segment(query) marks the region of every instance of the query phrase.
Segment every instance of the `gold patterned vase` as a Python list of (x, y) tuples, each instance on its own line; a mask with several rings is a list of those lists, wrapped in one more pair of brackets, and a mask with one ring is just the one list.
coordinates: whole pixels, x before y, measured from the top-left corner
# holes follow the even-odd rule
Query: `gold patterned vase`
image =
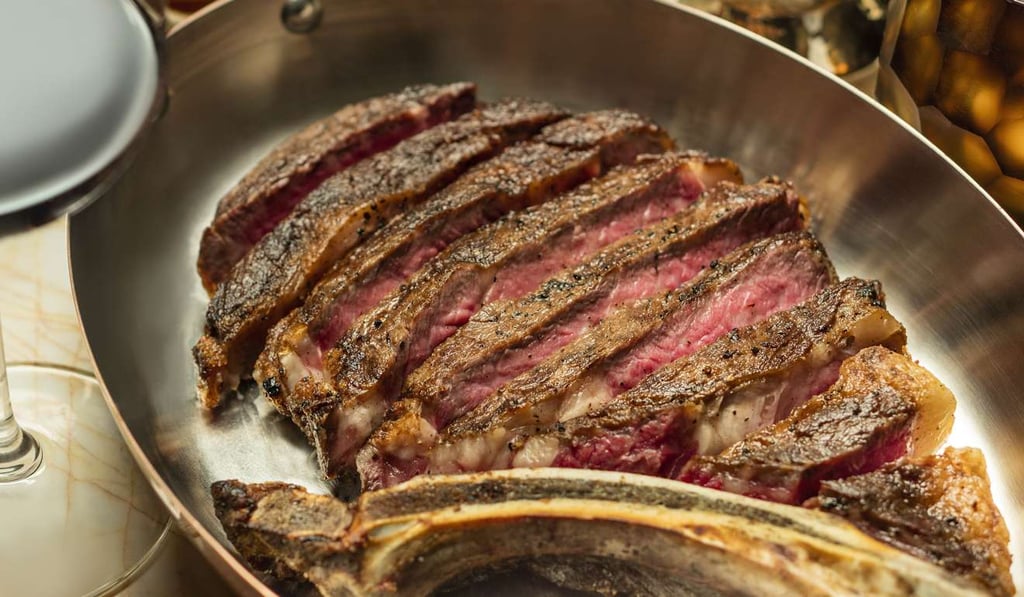
[(914, 126), (961, 166), (1020, 222), (1024, 220), (1024, 4), (1008, 0), (892, 0), (890, 4), (877, 84), (878, 99)]

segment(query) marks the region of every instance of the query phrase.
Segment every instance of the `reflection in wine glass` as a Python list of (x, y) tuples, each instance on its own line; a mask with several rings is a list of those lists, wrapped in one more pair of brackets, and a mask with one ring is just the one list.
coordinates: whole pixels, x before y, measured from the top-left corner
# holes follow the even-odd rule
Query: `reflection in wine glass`
[[(169, 530), (169, 518), (133, 461), (92, 374), (57, 365), (7, 364), (0, 340), (0, 529), (0, 593), (14, 595), (105, 595), (118, 591), (143, 570)], [(158, 47), (162, 34), (151, 7), (124, 0), (48, 0), (44, 2), (18, 2), (6, 7), (0, 26), (0, 71), (5, 81), (0, 100), (0, 233), (11, 233), (43, 223), (82, 206), (99, 196), (127, 164), (148, 124), (153, 121), (163, 98), (159, 81)]]

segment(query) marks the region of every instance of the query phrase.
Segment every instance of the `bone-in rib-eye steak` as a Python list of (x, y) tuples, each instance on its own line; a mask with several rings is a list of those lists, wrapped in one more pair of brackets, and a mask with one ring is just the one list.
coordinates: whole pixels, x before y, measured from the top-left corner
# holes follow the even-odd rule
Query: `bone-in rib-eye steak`
[(530, 557), (530, 570), (567, 588), (629, 594), (676, 594), (702, 590), (732, 594), (1013, 595), (1006, 527), (993, 502), (981, 455), (968, 449), (930, 455), (949, 433), (956, 399), (907, 353), (906, 330), (886, 309), (880, 283), (853, 278), (839, 281), (821, 243), (808, 229), (814, 197), (805, 202), (791, 184), (773, 177), (745, 186), (736, 164), (692, 150), (676, 151), (670, 135), (643, 117), (621, 109), (572, 114), (542, 101), (510, 100), (477, 104), (474, 84), (416, 87), (349, 106), (284, 141), (223, 198), (203, 236), (198, 265), (204, 287), (212, 293), (204, 334), (194, 347), (200, 401), (209, 408), (251, 375), (266, 398), (305, 433), (328, 480), (357, 471), (364, 490), (357, 505), (282, 484), (215, 483), (213, 501), (229, 537), (252, 564), (328, 595), (427, 594), (449, 578), (464, 578), (478, 568)]
[(248, 372), (259, 352), (269, 327), (289, 311), (332, 264), (404, 209), (421, 203), (476, 163), (491, 156), (510, 144), (532, 135), (542, 127), (566, 116), (562, 110), (543, 102), (510, 100), (487, 106), (451, 122), (433, 127), (326, 180), (300, 202), (293, 212), (262, 240), (237, 264), (212, 297), (206, 316), (206, 333), (192, 350), (199, 370), (198, 388), (201, 402), (209, 408), (217, 405), (223, 392), (236, 388), (240, 377)]
[(672, 147), (668, 134), (642, 117), (629, 112), (610, 110), (575, 116), (546, 127), (532, 140), (515, 145), (497, 156), (473, 168), (426, 203), (406, 211), (344, 257), (316, 287), (302, 306), (291, 313), (270, 332), (267, 345), (257, 362), (255, 375), (267, 396), (283, 414), (291, 414), (291, 391), (304, 378), (323, 380), (322, 354), (345, 334), (353, 321), (414, 275), (420, 267), (454, 240), (508, 213), (548, 200), (617, 165), (631, 163), (641, 154), (658, 154)]
[(371, 99), (345, 107), (330, 116), (312, 124), (283, 142), (257, 164), (221, 200), (217, 207), (215, 219), (204, 231), (201, 239), (197, 267), (204, 286), (210, 294), (228, 275), (232, 267), (266, 234), (279, 224), (304, 197), (326, 179), (357, 162), (385, 150), (421, 131), (459, 116), (474, 108), (476, 86), (467, 82), (442, 86), (426, 85), (407, 88), (401, 92)]

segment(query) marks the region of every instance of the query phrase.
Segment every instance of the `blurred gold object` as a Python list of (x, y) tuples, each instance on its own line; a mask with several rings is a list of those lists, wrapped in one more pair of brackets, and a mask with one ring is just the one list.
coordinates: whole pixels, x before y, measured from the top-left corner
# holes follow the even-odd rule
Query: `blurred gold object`
[(1024, 221), (1024, 4), (1015, 0), (893, 0), (890, 4), (880, 63), (877, 92), (880, 101), (920, 130), (973, 177), (1019, 221)]
[(989, 141), (996, 155), (999, 162), (1006, 174), (1020, 178), (1024, 178), (1024, 118), (1014, 120), (1004, 120), (989, 134)]
[[(887, 0), (678, 0), (683, 3), (727, 19), (806, 57), (813, 62), (869, 93), (873, 91), (876, 63), (882, 40)], [(931, 0), (935, 5), (934, 12), (937, 20), (939, 0)]]
[(942, 69), (943, 57), (945, 50), (933, 29), (932, 33), (922, 35), (918, 37), (904, 39), (897, 49), (893, 57), (893, 65), (903, 74), (903, 84), (917, 104), (923, 104), (931, 97), (937, 86)]
[(982, 137), (958, 127), (954, 124), (938, 109), (931, 105), (920, 109), (921, 130), (928, 137), (945, 153), (961, 165), (980, 184), (985, 185), (1001, 176), (1000, 166), (992, 152)]
[(946, 52), (942, 70), (934, 95), (935, 103), (950, 120), (979, 134), (987, 133), (999, 121), (999, 114), (1006, 86), (1006, 81), (1002, 70), (993, 64), (985, 57), (959, 50), (951, 50)]

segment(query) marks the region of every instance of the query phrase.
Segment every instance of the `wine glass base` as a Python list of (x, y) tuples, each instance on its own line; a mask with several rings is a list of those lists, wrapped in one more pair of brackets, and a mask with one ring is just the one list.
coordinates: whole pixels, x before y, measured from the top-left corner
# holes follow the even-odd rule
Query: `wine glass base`
[(16, 481), (0, 482), (0, 593), (14, 595), (104, 595), (119, 590), (139, 574), (157, 551), (170, 526), (168, 515), (135, 464), (106, 407), (96, 381), (91, 376), (69, 369), (31, 365), (8, 365), (8, 376), (15, 415), (26, 432), (26, 441), (37, 441), (43, 458), (31, 475)]
[(42, 462), (42, 450), (32, 434), (22, 432), (20, 438), (10, 450), (5, 451), (0, 459), (0, 483), (13, 482), (28, 478), (38, 470)]

